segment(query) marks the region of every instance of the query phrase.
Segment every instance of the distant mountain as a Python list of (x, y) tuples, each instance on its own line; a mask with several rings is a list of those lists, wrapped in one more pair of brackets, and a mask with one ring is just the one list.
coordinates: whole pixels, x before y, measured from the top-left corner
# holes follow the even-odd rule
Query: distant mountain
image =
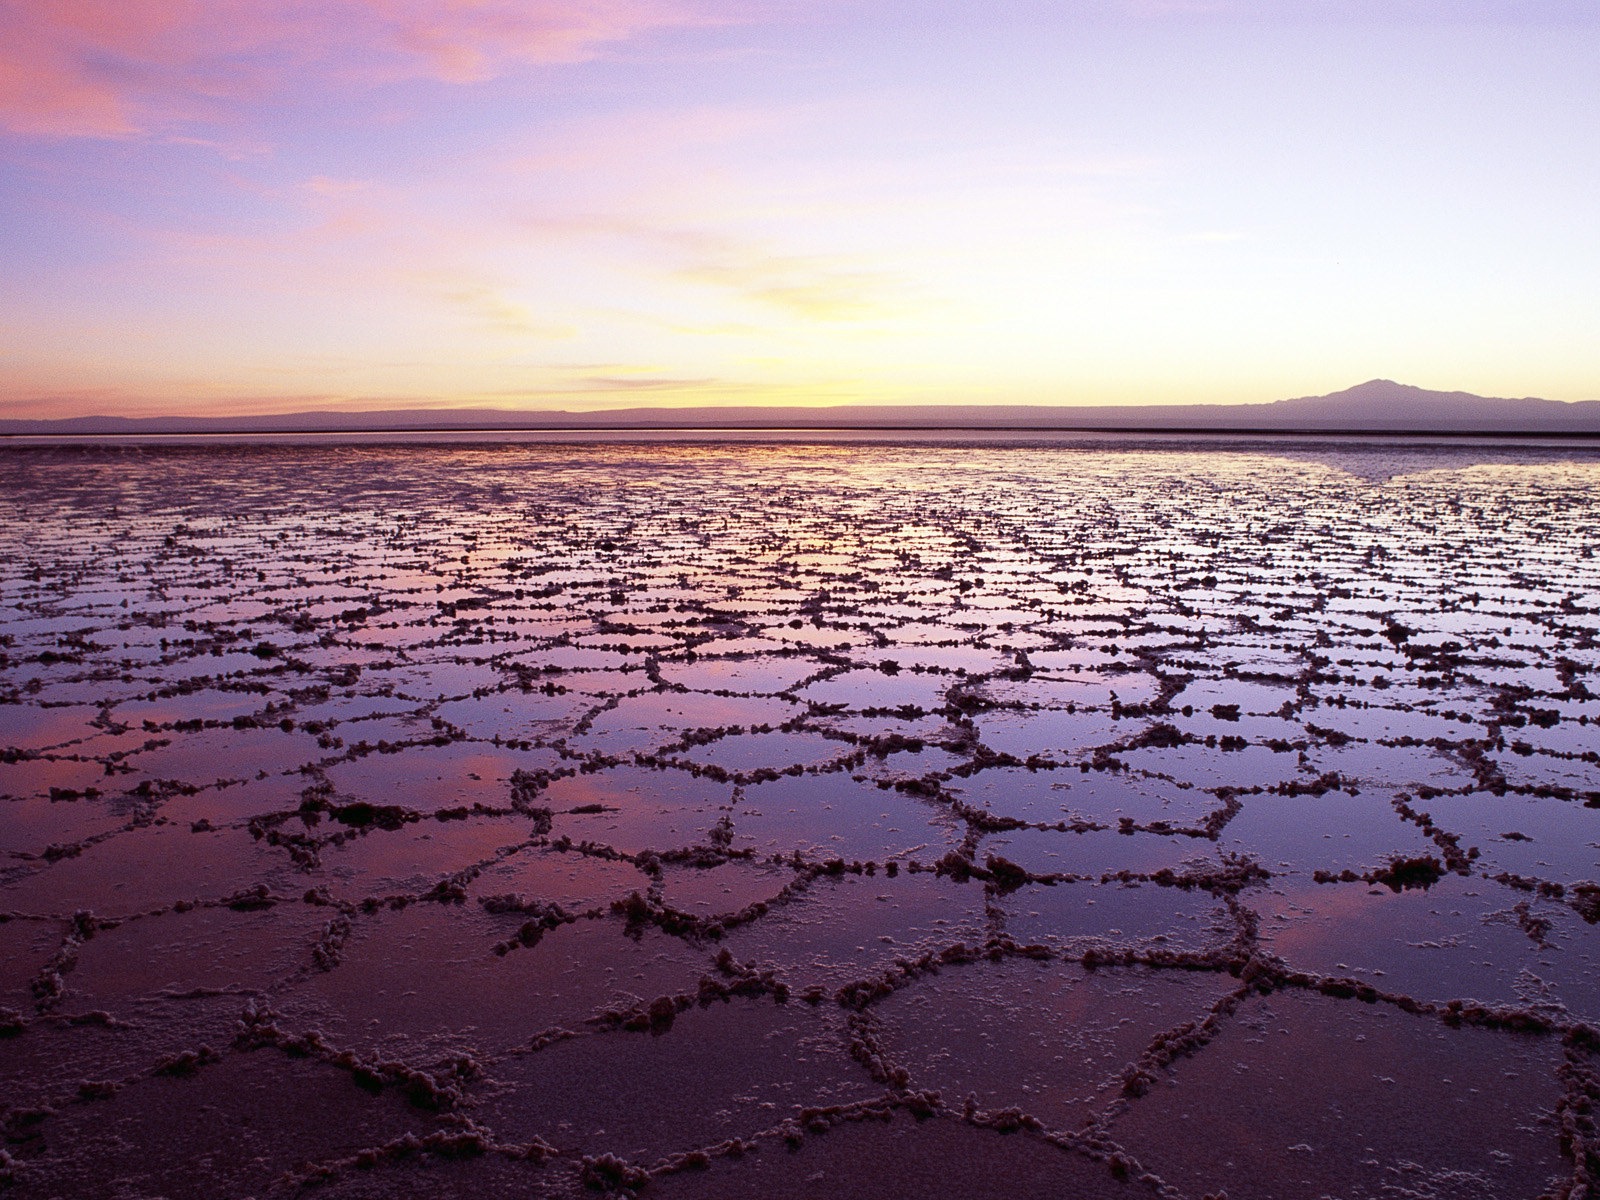
[(1341, 392), (1258, 404), (1101, 406), (1037, 406), (1001, 405), (634, 408), (591, 412), (481, 408), (360, 411), (316, 411), (259, 416), (134, 418), (91, 416), (57, 420), (0, 420), (0, 436), (113, 436), (138, 434), (497, 430), (837, 428), (945, 428), (1311, 432), (1414, 432), (1523, 434), (1580, 433), (1600, 435), (1600, 400), (1570, 403), (1533, 398), (1489, 398), (1461, 392), (1435, 392), (1386, 380), (1373, 380)]
[(1600, 401), (1564, 402), (1533, 398), (1490, 398), (1463, 392), (1436, 392), (1379, 378), (1330, 395), (1289, 399), (1262, 406), (1229, 406), (1236, 411), (1260, 409), (1273, 428), (1525, 432), (1600, 432)]

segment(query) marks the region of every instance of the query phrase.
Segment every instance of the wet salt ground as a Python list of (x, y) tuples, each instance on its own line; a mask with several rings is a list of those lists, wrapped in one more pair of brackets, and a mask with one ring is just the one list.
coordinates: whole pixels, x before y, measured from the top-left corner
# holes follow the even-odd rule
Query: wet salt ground
[(1306, 461), (1246, 451), (707, 445), (13, 449), (0, 456), (0, 1181), (18, 1196), (761, 1195), (1579, 1197), (1600, 1172), (1600, 737), (1600, 570), (1589, 546), (1600, 480), (1594, 457), (1477, 463), (1467, 453), (1331, 448)]

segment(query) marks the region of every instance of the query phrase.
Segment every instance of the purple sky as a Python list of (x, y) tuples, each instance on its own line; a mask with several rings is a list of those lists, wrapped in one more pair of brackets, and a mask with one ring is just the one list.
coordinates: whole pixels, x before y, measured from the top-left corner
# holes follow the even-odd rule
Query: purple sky
[(1600, 8), (1590, 0), (1062, 2), (599, 0), (0, 0), (0, 415), (13, 417), (483, 404), (577, 409), (645, 404), (1250, 401), (1334, 390), (1374, 376), (1491, 394), (1600, 398)]

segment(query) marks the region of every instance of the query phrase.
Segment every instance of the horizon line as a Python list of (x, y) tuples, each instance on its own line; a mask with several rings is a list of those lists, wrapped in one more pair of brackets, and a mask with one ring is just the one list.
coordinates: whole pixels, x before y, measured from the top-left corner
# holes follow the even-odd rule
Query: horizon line
[[(216, 439), (242, 436), (275, 438), (309, 436), (333, 438), (350, 435), (396, 434), (400, 435), (518, 433), (604, 434), (627, 433), (746, 433), (923, 432), (1131, 434), (1274, 438), (1293, 437), (1461, 438), (1506, 437), (1518, 439), (1600, 440), (1600, 430), (1554, 430), (1494, 428), (1473, 429), (1401, 428), (1376, 428), (1369, 426), (1338, 426), (1275, 428), (1238, 426), (1065, 425), (989, 425), (929, 423), (783, 424), (713, 425), (656, 423), (632, 423), (603, 425), (357, 426), (342, 428), (241, 428), (220, 430), (84, 431), (32, 432), (0, 430), (0, 440), (36, 439), (81, 441), (107, 437), (144, 439), (151, 438)], [(159, 421), (163, 417), (118, 419)]]

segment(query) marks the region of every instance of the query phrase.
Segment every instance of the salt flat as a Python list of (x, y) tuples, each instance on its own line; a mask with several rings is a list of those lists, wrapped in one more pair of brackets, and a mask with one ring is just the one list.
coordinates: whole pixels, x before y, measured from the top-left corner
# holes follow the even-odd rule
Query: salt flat
[(650, 442), (6, 447), (0, 457), (0, 1177), (17, 1196), (651, 1196), (1579, 1196), (1600, 1174), (1600, 559), (1600, 460), (1591, 452), (1354, 445), (1060, 444)]

